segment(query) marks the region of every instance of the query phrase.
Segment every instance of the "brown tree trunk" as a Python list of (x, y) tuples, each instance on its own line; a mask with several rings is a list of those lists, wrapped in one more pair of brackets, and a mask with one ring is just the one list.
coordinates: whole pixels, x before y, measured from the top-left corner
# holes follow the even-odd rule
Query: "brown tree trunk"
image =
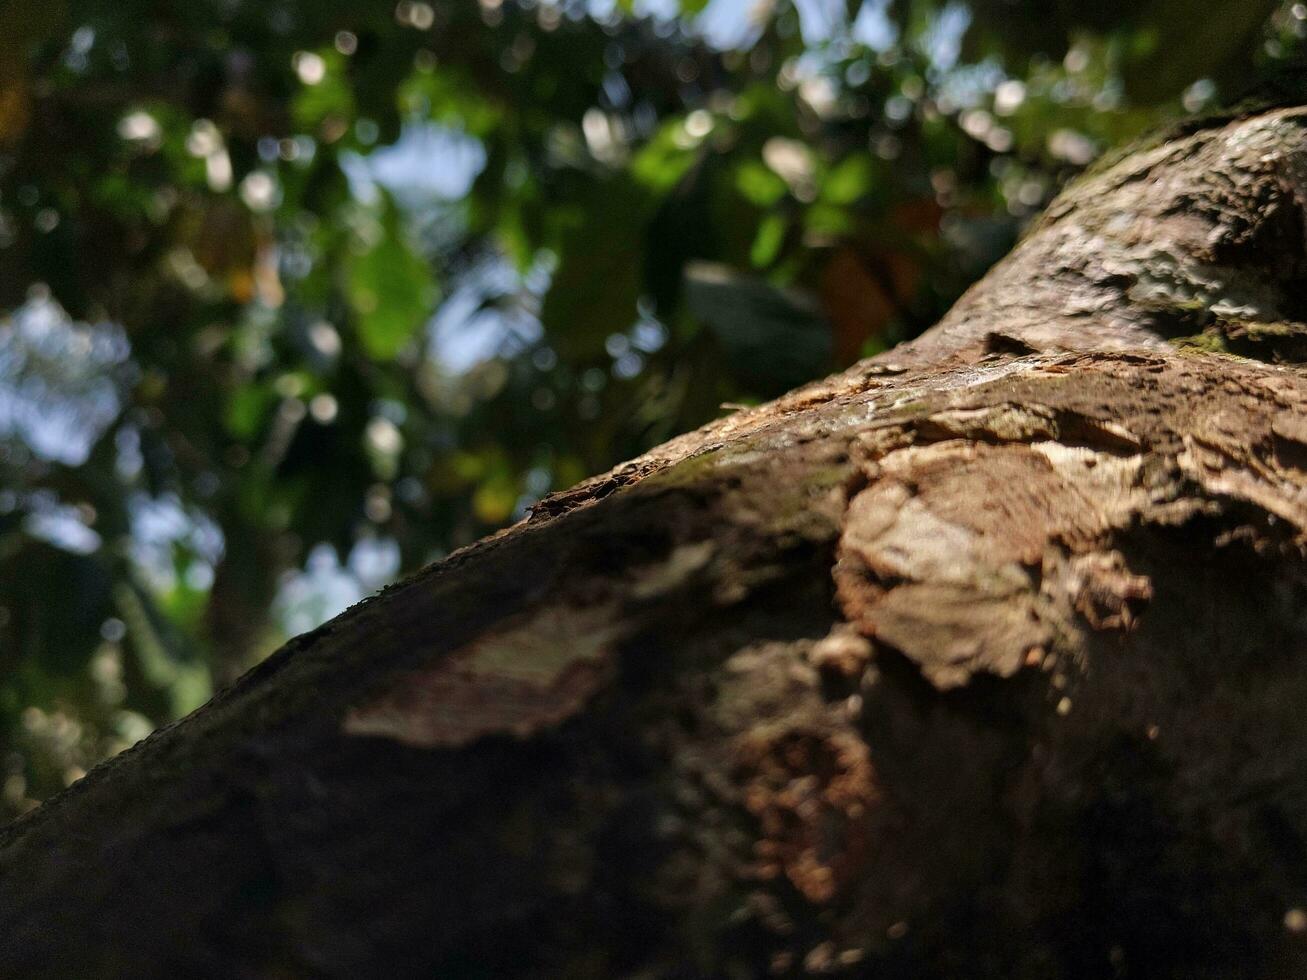
[(1083, 178), (941, 324), (916, 342), (756, 409), (736, 413), (541, 504), (530, 520), (432, 567), (291, 644), (200, 711), (116, 758), (0, 834), (0, 974), (7, 977), (728, 976), (819, 974), (884, 977), (1307, 977), (1307, 244), (1307, 109), (1265, 112), (1174, 135)]

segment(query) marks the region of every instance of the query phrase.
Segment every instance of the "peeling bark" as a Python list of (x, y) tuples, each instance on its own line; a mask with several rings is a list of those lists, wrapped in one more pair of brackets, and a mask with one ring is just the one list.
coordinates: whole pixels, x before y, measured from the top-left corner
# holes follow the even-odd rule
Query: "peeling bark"
[(921, 339), (759, 408), (736, 413), (541, 504), (529, 520), (428, 569), (289, 645), (207, 706), (103, 766), (0, 834), (0, 974), (7, 976), (466, 976), (1282, 977), (1307, 975), (1307, 410), (1304, 207), (1307, 109), (1254, 115), (1171, 137), (1075, 184), (1014, 252)]

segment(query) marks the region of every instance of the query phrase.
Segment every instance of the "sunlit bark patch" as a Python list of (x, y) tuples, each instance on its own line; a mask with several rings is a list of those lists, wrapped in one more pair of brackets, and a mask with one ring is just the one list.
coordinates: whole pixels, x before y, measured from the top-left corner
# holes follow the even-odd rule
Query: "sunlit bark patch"
[(426, 748), (455, 747), (495, 733), (522, 738), (559, 723), (578, 711), (609, 675), (611, 649), (623, 630), (609, 606), (590, 607), (548, 606), (489, 633), (427, 667), (404, 675), (380, 696), (348, 711), (343, 726), (346, 734), (389, 738), (411, 746)]

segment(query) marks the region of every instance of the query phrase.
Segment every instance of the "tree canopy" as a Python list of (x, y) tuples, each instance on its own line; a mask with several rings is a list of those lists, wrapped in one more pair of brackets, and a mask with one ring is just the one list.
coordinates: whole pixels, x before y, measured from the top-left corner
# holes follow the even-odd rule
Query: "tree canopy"
[(1162, 122), (1233, 100), (1262, 77), (1293, 83), (1307, 5), (1230, 0), (1217, 17), (1196, 0), (1083, 3), (1024, 0), (735, 0), (639, 2), (536, 0), (349, 2), (11, 0), (0, 13), (0, 816), (22, 811), (160, 724), (190, 710), (289, 636), (313, 626), (382, 583), (523, 516), (537, 499), (739, 405), (757, 402), (922, 331), (1007, 249), (1066, 178)]

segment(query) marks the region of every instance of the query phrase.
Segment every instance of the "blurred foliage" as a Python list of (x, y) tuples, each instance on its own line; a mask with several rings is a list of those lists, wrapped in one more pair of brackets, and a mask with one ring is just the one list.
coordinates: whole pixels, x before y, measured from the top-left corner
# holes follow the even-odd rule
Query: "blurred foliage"
[(681, 0), (404, 0), (392, 3), (219, 0), (7, 0), (0, 14), (0, 816), (23, 810), (162, 723), (189, 710), (281, 642), (389, 580), (524, 514), (534, 500), (713, 417), (725, 403), (753, 403), (921, 331), (1000, 255), (1067, 176), (1163, 119), (1202, 109), (1297, 55), (1307, 7), (1227, 0), (1218, 15), (1197, 0), (972, 0)]

